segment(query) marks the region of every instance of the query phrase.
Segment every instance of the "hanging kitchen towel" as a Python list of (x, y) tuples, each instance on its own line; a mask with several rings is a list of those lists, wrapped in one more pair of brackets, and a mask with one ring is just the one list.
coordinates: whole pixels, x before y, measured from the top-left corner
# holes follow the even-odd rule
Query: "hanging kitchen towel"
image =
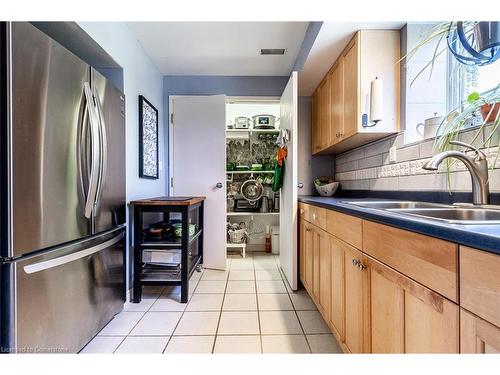
[(285, 157), (286, 159), (287, 154), (287, 150), (285, 147), (281, 147), (277, 149), (274, 178), (272, 189), (275, 193), (276, 192), (281, 188), (283, 179), (285, 163), (284, 162)]

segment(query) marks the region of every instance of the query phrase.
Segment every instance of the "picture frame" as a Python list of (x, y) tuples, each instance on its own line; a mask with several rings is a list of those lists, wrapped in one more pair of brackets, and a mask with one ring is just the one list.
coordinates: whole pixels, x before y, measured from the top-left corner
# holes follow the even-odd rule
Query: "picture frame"
[(139, 178), (158, 179), (159, 177), (159, 153), (158, 130), (158, 110), (143, 96), (139, 95)]

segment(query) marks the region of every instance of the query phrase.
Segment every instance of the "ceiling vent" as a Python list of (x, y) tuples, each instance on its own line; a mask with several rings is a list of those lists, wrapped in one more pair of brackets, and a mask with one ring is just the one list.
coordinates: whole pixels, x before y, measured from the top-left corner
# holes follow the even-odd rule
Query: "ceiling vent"
[(261, 55), (284, 55), (286, 51), (286, 49), (261, 49), (260, 52)]

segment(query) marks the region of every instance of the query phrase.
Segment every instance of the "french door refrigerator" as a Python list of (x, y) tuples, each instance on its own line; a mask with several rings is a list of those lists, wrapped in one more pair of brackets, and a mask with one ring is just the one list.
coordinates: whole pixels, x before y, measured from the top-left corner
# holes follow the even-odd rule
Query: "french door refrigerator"
[(1, 352), (77, 352), (122, 309), (124, 300), (125, 196), (125, 144), (124, 95), (95, 70), (29, 23), (5, 23), (0, 23), (0, 116), (1, 144), (0, 171), (1, 175), (0, 218), (1, 264), (0, 268), (1, 332)]

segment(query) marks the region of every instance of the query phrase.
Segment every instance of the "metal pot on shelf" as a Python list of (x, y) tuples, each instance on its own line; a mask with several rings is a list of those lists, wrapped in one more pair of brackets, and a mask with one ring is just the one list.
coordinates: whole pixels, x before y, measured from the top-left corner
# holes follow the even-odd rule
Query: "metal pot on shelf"
[(257, 115), (252, 117), (253, 121), (253, 128), (256, 129), (274, 129), (275, 127), (276, 117), (273, 115), (265, 114), (261, 114), (263, 115)]

